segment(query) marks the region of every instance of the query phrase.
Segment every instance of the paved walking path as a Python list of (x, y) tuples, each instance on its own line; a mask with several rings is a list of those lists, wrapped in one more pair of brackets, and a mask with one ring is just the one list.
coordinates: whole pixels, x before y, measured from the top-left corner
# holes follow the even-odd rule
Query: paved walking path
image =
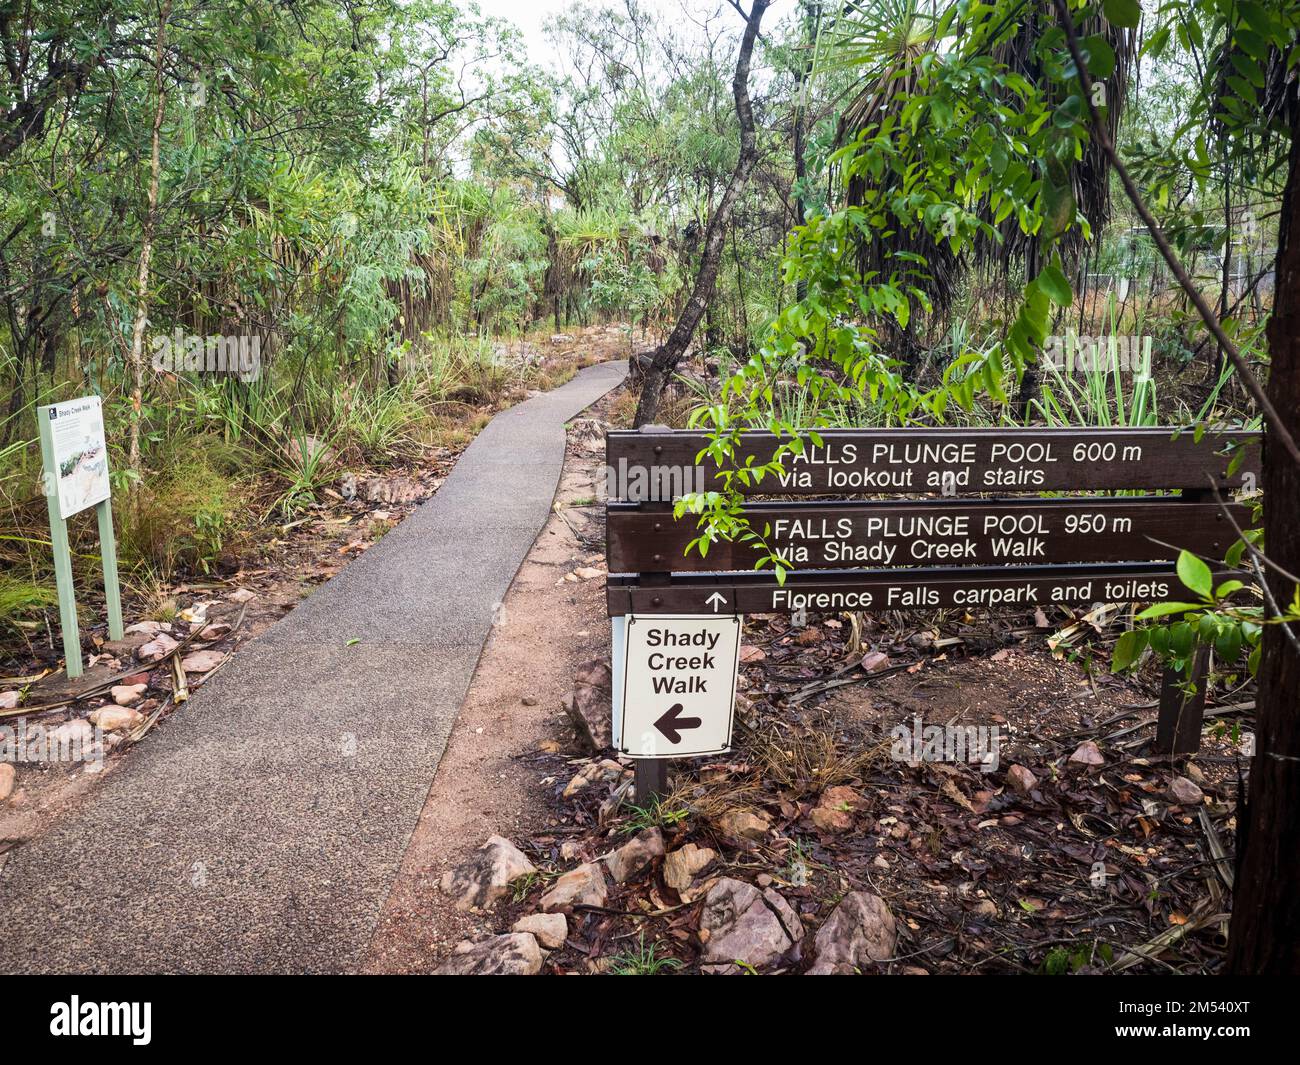
[(401, 860), (499, 604), (548, 515), (564, 460), (564, 423), (621, 381), (625, 362), (589, 367), (567, 385), (498, 414), (469, 447), (433, 498), (224, 666), (190, 701), (134, 751), (86, 804), (33, 843), (12, 850), (0, 874), (0, 972), (340, 972), (358, 965)]

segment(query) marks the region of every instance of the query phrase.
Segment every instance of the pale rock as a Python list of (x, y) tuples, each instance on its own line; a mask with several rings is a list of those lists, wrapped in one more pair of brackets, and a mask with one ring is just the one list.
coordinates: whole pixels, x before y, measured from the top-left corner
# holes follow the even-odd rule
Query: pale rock
[(1200, 805), (1205, 797), (1202, 790), (1196, 783), (1184, 776), (1177, 776), (1170, 783), (1168, 795), (1172, 801), (1181, 805)]
[(717, 852), (707, 847), (700, 847), (693, 843), (687, 843), (682, 847), (666, 855), (663, 867), (664, 882), (669, 886), (680, 893), (688, 891), (695, 877), (710, 865), (717, 856)]
[(200, 650), (185, 656), (181, 663), (182, 669), (187, 673), (206, 673), (217, 667), (226, 657), (223, 653), (210, 650)]
[(435, 975), (535, 975), (540, 971), (544, 959), (537, 940), (531, 933), (513, 932), (509, 934), (494, 936), (477, 943), (462, 941), (456, 948), (452, 956), (435, 971)]
[(717, 825), (725, 834), (734, 838), (745, 838), (757, 841), (763, 840), (771, 829), (771, 822), (767, 815), (760, 812), (740, 809), (728, 809), (717, 818)]
[(63, 723), (54, 729), (47, 735), (51, 744), (59, 746), (67, 745), (71, 746), (91, 744), (94, 739), (94, 730), (91, 724), (82, 718)]
[(90, 722), (108, 733), (136, 728), (144, 719), (143, 715), (132, 708), (114, 705), (99, 708), (91, 712), (88, 716)]
[(739, 974), (745, 971), (737, 962), (742, 962), (757, 969), (774, 964), (803, 939), (804, 929), (797, 915), (781, 895), (771, 889), (762, 892), (752, 884), (730, 878), (722, 878), (713, 883), (706, 896), (700, 918), (700, 931), (704, 949), (701, 959), (702, 971), (712, 974)]
[(156, 635), (160, 633), (171, 631), (171, 624), (152, 620), (147, 620), (130, 625), (124, 629), (124, 635), (137, 634)]
[(1014, 791), (1022, 795), (1027, 795), (1036, 787), (1038, 782), (1036, 777), (1026, 766), (1014, 764), (1007, 770), (1007, 782)]
[(507, 894), (510, 884), (516, 880), (537, 872), (536, 868), (526, 856), (507, 839), (494, 835), (467, 861), (444, 874), (440, 884), (442, 892), (454, 898), (457, 909), (468, 910), (475, 907), (489, 909)]
[(567, 939), (568, 924), (564, 914), (556, 913), (554, 914), (533, 914), (520, 918), (512, 927), (512, 931), (519, 933), (528, 933), (534, 936), (543, 949), (554, 950), (563, 947)]
[(18, 707), (21, 695), (21, 691), (13, 690), (15, 691), (0, 692), (0, 709), (13, 709)]
[(564, 697), (564, 709), (574, 724), (579, 740), (591, 751), (603, 750), (612, 744), (611, 718), (612, 714), (612, 676), (609, 661), (597, 658), (583, 666), (575, 678), (573, 690)]
[(896, 921), (884, 901), (875, 895), (864, 891), (852, 891), (842, 899), (815, 937), (816, 962), (808, 971), (808, 975), (849, 975), (866, 966), (892, 958), (897, 941)]
[(140, 647), (137, 653), (142, 661), (157, 661), (174, 651), (179, 645), (178, 641), (164, 633), (158, 633), (154, 638)]
[(603, 906), (607, 898), (607, 888), (601, 863), (593, 862), (581, 865), (557, 879), (551, 889), (541, 899), (541, 909), (546, 913), (578, 905)]
[(258, 594), (248, 589), (240, 588), (231, 593), (227, 597), (228, 600), (237, 604), (244, 604), (257, 597)]
[(13, 765), (7, 762), (0, 762), (0, 802), (6, 801), (13, 792), (16, 779), (16, 771)]
[(577, 567), (574, 572), (576, 576), (583, 580), (589, 580), (599, 578), (604, 576), (604, 571), (600, 569), (592, 567)]
[(593, 761), (584, 766), (570, 781), (562, 793), (564, 798), (570, 798), (594, 784), (603, 783), (610, 783), (620, 780), (624, 774), (624, 768), (617, 762), (611, 759), (604, 759), (597, 762)]
[(1069, 757), (1068, 761), (1074, 764), (1086, 766), (1099, 766), (1104, 764), (1104, 759), (1096, 743), (1091, 740), (1086, 740), (1080, 744)]
[(665, 850), (661, 830), (657, 827), (652, 827), (641, 832), (631, 840), (610, 854), (606, 860), (611, 875), (616, 883), (623, 883), (645, 871), (652, 863), (655, 858), (664, 856)]
[(114, 685), (111, 689), (111, 695), (117, 706), (128, 707), (139, 701), (147, 690), (147, 684)]

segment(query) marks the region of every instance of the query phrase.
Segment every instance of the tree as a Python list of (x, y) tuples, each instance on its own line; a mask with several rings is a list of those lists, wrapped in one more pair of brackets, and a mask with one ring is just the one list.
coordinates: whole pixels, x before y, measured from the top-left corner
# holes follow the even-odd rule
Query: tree
[(634, 420), (637, 427), (653, 422), (668, 381), (690, 344), (712, 296), (716, 282), (732, 211), (757, 161), (758, 154), (753, 111), (748, 89), (751, 58), (762, 20), (771, 0), (752, 0), (739, 48), (733, 83), (733, 95), (740, 132), (740, 151), (728, 185), (708, 220), (699, 265), (691, 293), (669, 337), (655, 350), (643, 372), (640, 396)]

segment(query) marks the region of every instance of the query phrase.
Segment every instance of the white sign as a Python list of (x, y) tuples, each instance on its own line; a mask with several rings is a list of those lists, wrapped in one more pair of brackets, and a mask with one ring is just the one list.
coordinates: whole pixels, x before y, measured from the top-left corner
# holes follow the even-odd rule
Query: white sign
[(103, 418), (100, 397), (92, 396), (52, 405), (46, 409), (52, 443), (54, 469), (46, 472), (55, 480), (59, 514), (64, 519), (106, 500), (111, 495)]
[(730, 749), (735, 690), (742, 619), (736, 615), (628, 615), (622, 649), (623, 671), (617, 735), (621, 752), (636, 758), (668, 758), (720, 754)]

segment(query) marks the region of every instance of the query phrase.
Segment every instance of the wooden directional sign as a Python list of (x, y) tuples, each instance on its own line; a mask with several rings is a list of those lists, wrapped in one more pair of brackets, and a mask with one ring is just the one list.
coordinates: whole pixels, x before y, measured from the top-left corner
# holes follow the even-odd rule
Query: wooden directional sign
[[(1192, 429), (960, 429), (818, 430), (823, 446), (809, 446), (803, 454), (782, 457), (783, 475), (747, 485), (735, 480), (733, 488), (750, 495), (1004, 494), (1008, 492), (1229, 488), (1255, 485), (1259, 474), (1259, 432), (1205, 432), (1198, 442)], [(682, 471), (699, 471), (691, 490), (704, 491), (722, 487), (717, 462), (708, 456), (696, 459), (710, 444), (707, 433), (614, 431), (607, 434), (607, 460), (612, 479), (630, 486), (623, 499), (672, 498), (655, 492), (655, 485), (683, 484)], [(780, 441), (770, 433), (745, 433), (734, 464), (742, 468), (751, 457), (758, 466), (770, 461)], [(1230, 476), (1229, 463), (1239, 447), (1244, 457)]]
[[(606, 589), (610, 616), (699, 613), (791, 613), (803, 610), (821, 612), (958, 608), (1016, 608), (1052, 605), (1089, 608), (1096, 603), (1174, 601), (1185, 594), (1172, 566), (1135, 563), (1069, 566), (957, 567), (892, 570), (792, 572), (781, 585), (772, 573), (675, 575), (670, 585), (643, 585), (634, 577), (611, 577)], [(1216, 581), (1227, 580), (1229, 573), (1217, 574)]]
[(730, 748), (741, 625), (741, 617), (730, 615), (627, 617), (622, 662), (621, 705), (615, 707), (616, 745), (623, 754), (650, 759), (718, 754)]
[[(637, 789), (662, 794), (667, 782), (646, 760), (719, 752), (729, 743), (731, 689), (722, 676), (696, 677), (687, 666), (721, 670), (721, 658), (673, 654), (676, 670), (665, 665), (664, 646), (689, 647), (744, 614), (959, 608), (964, 609), (1166, 601), (1185, 596), (1172, 561), (1185, 549), (1212, 560), (1222, 558), (1249, 522), (1247, 507), (1215, 499), (1215, 490), (1257, 486), (1259, 433), (1150, 429), (1004, 429), (826, 430), (803, 454), (782, 456), (783, 474), (730, 485), (747, 496), (850, 496), (849, 501), (746, 502), (742, 513), (763, 544), (715, 541), (704, 556), (686, 547), (701, 534), (696, 516), (673, 519), (671, 499), (726, 486), (704, 433), (646, 429), (607, 436), (608, 609), (613, 621), (620, 749), (638, 759)], [(730, 468), (769, 462), (780, 443), (769, 433), (745, 433)], [(1196, 749), (1200, 716), (1169, 742), (1172, 701), (1161, 703), (1160, 753)], [(778, 553), (793, 567), (781, 583), (771, 570), (753, 571), (760, 551)], [(1041, 498), (1043, 492), (1142, 491), (1182, 495)]]
[[(1237, 537), (1220, 504), (1190, 502), (1168, 497), (1035, 500), (933, 500), (856, 503), (779, 503), (746, 505), (744, 513), (754, 531), (770, 530), (766, 543), (798, 569), (951, 564), (1015, 564), (1176, 559), (1180, 548), (1220, 559)], [(686, 546), (699, 535), (696, 518), (688, 515), (674, 522), (671, 513), (641, 510), (637, 504), (611, 504), (608, 509), (608, 566), (611, 573), (749, 570), (759, 556), (752, 543), (716, 542), (704, 557)], [(1249, 523), (1247, 508), (1235, 504), (1228, 509), (1240, 526)]]

